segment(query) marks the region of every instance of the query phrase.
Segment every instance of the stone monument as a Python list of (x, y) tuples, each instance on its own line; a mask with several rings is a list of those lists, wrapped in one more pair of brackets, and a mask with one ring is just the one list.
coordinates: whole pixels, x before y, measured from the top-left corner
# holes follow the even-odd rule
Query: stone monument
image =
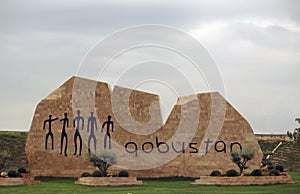
[(117, 86), (112, 91), (109, 84), (77, 77), (72, 77), (38, 104), (35, 111), (26, 144), (26, 152), (28, 159), (31, 173), (35, 176), (47, 176), (78, 177), (84, 172), (92, 172), (96, 169), (89, 160), (90, 152), (98, 154), (104, 150), (115, 152), (118, 162), (110, 169), (113, 174), (122, 169), (128, 170), (130, 176), (143, 177), (164, 177), (175, 176), (198, 177), (202, 175), (209, 175), (212, 170), (219, 170), (224, 173), (230, 169), (237, 169), (230, 157), (230, 152), (234, 149), (242, 149), (250, 146), (255, 152), (254, 158), (248, 162), (249, 170), (258, 169), (263, 155), (250, 125), (240, 113), (217, 92), (198, 94), (179, 98), (165, 123), (163, 123), (161, 115), (158, 95), (148, 93)]

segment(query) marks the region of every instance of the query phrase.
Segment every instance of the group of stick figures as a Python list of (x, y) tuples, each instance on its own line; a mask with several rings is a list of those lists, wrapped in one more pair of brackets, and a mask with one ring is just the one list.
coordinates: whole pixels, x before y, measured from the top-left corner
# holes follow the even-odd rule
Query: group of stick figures
[[(80, 114), (80, 110), (77, 110), (77, 115), (73, 120), (73, 127), (75, 127), (74, 141), (75, 149), (73, 155), (77, 155), (77, 140), (78, 138), (80, 143), (79, 148), (79, 155), (81, 155), (82, 147), (82, 139), (80, 133), (80, 129), (84, 131), (84, 119)], [(90, 148), (91, 140), (93, 140), (94, 145), (94, 149), (96, 152), (96, 144), (97, 140), (95, 134), (95, 130), (98, 130), (96, 117), (95, 117), (93, 112), (91, 112), (89, 117), (88, 120), (87, 130), (88, 134), (90, 132), (88, 139), (88, 151), (90, 154)], [(63, 148), (63, 143), (65, 139), (64, 155), (67, 156), (68, 138), (66, 131), (66, 127), (69, 127), (69, 121), (67, 113), (64, 113), (64, 118), (60, 119), (60, 123), (61, 121), (62, 123), (61, 142), (60, 145), (60, 154), (62, 154)], [(107, 140), (109, 149), (111, 149), (111, 139), (110, 128), (112, 133), (114, 129), (114, 125), (110, 115), (108, 115), (107, 120), (102, 124), (101, 133), (106, 125), (106, 133), (104, 137), (104, 149), (106, 149), (107, 145)], [(57, 117), (52, 119), (52, 115), (49, 115), (49, 119), (45, 120), (43, 126), (44, 131), (47, 124), (48, 122), (48, 133), (46, 134), (45, 147), (46, 151), (47, 149), (49, 135), (51, 139), (52, 151), (54, 148), (52, 128), (52, 123), (58, 119)]]

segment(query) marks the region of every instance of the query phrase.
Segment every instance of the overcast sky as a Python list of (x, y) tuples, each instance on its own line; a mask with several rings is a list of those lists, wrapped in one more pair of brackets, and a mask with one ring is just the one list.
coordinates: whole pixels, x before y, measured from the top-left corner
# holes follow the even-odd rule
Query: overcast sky
[(222, 76), (225, 88), (225, 98), (249, 121), (255, 133), (284, 133), (298, 126), (293, 119), (300, 116), (300, 75), (300, 2), (296, 0), (288, 0), (216, 1), (212, 0), (208, 1), (137, 1), (99, 1), (89, 0), (81, 1), (75, 0), (71, 1), (61, 0), (28, 1), (2, 0), (0, 4), (0, 62), (1, 66), (0, 77), (0, 108), (0, 130), (29, 130), (35, 107), (41, 99), (45, 97), (77, 72), (78, 66), (90, 49), (100, 40), (117, 30), (136, 25), (151, 24), (168, 25), (186, 32), (199, 41), (208, 51), (215, 62)]

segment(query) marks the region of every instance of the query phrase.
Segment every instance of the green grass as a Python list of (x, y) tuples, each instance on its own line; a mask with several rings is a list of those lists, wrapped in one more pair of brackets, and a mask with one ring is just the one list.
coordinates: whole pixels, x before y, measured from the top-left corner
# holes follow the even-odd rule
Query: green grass
[(26, 185), (20, 186), (0, 187), (0, 193), (28, 193), (32, 194), (39, 193), (95, 193), (121, 193), (126, 194), (130, 193), (134, 194), (139, 193), (145, 194), (150, 193), (161, 193), (165, 194), (172, 193), (221, 193), (229, 193), (233, 194), (238, 193), (275, 193), (282, 194), (287, 193), (291, 194), (295, 193), (299, 193), (300, 187), (300, 172), (291, 172), (289, 173), (293, 178), (293, 180), (297, 183), (293, 184), (281, 184), (261, 186), (210, 186), (190, 185), (191, 181), (178, 181), (156, 180), (150, 180), (148, 179), (143, 181), (143, 186), (109, 187), (91, 187), (80, 185), (75, 185), (74, 182), (75, 179), (55, 180), (50, 180), (44, 181), (39, 185)]

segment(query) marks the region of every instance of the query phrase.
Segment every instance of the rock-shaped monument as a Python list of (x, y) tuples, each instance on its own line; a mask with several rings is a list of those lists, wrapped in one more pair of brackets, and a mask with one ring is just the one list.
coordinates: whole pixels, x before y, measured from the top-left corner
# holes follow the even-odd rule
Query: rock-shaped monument
[(120, 169), (126, 169), (131, 176), (144, 177), (159, 177), (178, 176), (197, 177), (210, 174), (212, 170), (220, 170), (224, 173), (231, 168), (237, 169), (236, 165), (231, 161), (230, 152), (234, 149), (242, 149), (250, 147), (255, 151), (255, 156), (248, 164), (250, 170), (259, 168), (262, 157), (262, 153), (251, 127), (244, 117), (217, 92), (193, 95), (179, 98), (166, 122), (162, 122), (158, 95), (148, 93), (117, 86), (111, 91), (109, 84), (77, 77), (73, 77), (44, 99), (37, 105), (26, 144), (26, 152), (28, 159), (31, 173), (36, 176), (52, 176), (77, 177), (84, 172), (92, 172), (96, 169), (89, 161), (89, 154), (94, 153), (98, 156), (105, 152), (112, 153), (118, 162), (110, 170), (112, 174), (116, 174)]

